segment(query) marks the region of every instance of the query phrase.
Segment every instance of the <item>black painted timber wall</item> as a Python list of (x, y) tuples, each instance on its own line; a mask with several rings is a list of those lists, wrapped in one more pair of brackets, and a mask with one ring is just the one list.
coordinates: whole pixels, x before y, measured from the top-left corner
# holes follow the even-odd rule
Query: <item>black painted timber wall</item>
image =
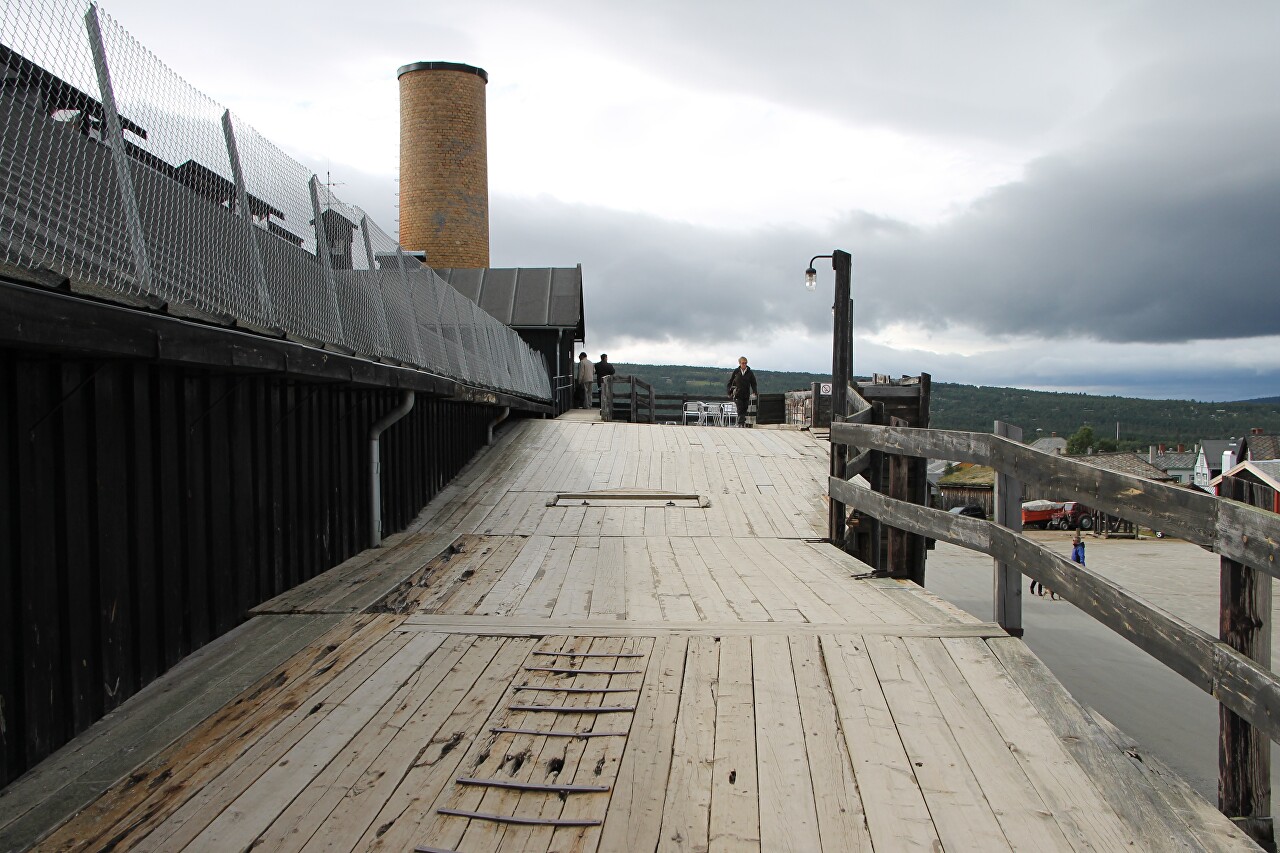
[[(76, 358), (0, 348), (0, 787), (12, 780), (193, 651), (243, 621), (249, 608), (343, 561), (368, 545), (367, 433), (370, 425), (399, 401), (399, 391), (126, 360)], [(384, 532), (400, 531), (484, 443), (495, 408), (419, 395), (412, 413), (382, 434)]]

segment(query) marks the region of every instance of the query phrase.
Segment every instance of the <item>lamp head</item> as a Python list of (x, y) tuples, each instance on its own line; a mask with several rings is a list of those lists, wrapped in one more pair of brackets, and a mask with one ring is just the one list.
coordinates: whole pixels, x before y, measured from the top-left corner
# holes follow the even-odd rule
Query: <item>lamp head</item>
[(805, 271), (805, 286), (811, 292), (816, 290), (817, 282), (816, 270), (811, 266)]

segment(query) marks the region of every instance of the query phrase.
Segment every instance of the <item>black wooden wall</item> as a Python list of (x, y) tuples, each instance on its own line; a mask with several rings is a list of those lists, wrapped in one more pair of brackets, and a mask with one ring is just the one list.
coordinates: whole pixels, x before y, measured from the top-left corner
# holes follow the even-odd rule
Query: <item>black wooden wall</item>
[[(12, 780), (193, 651), (243, 621), (249, 608), (343, 561), (368, 545), (367, 433), (370, 425), (399, 401), (399, 392), (121, 360), (82, 360), (0, 348), (0, 787)], [(494, 408), (419, 396), (410, 415), (387, 430), (382, 438), (384, 533), (401, 530), (484, 443)]]

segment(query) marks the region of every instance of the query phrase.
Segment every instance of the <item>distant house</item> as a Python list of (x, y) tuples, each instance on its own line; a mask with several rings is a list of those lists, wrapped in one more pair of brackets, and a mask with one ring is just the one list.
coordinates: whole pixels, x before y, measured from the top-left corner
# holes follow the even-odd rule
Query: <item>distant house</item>
[(1229, 476), (1254, 484), (1255, 490), (1261, 490), (1260, 501), (1252, 501), (1266, 506), (1274, 512), (1280, 513), (1280, 459), (1268, 459), (1270, 460), (1242, 461), (1224, 474), (1213, 479), (1212, 484), (1215, 495), (1223, 478)]
[(1074, 461), (1085, 463), (1102, 469), (1160, 482), (1168, 482), (1176, 479), (1134, 452), (1110, 452), (1069, 457)]
[(1169, 450), (1163, 445), (1154, 445), (1150, 446), (1147, 457), (1149, 463), (1162, 471), (1169, 477), (1184, 485), (1193, 484), (1198, 451), (1186, 451), (1184, 445), (1178, 444), (1176, 450)]
[(1211, 491), (1211, 481), (1223, 472), (1223, 453), (1231, 452), (1227, 467), (1232, 467), (1238, 455), (1240, 441), (1234, 438), (1229, 440), (1206, 439), (1201, 442), (1195, 465), (1193, 484), (1206, 491)]
[(1067, 439), (1058, 436), (1055, 431), (1048, 437), (1040, 438), (1031, 443), (1029, 447), (1048, 453), (1061, 456), (1066, 455), (1067, 449)]
[(950, 473), (941, 476), (937, 482), (937, 488), (940, 499), (939, 508), (944, 510), (959, 506), (975, 505), (981, 506), (989, 517), (993, 514), (993, 498), (995, 479), (995, 472), (992, 467), (960, 462)]
[(1261, 428), (1253, 428), (1249, 434), (1241, 439), (1236, 459), (1242, 460), (1259, 461), (1280, 459), (1280, 436), (1263, 434)]

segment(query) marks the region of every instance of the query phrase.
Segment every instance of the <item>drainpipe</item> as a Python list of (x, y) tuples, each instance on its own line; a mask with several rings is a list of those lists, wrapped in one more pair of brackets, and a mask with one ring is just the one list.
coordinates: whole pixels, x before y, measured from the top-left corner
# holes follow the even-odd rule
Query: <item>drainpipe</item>
[(415, 394), (413, 390), (405, 390), (398, 406), (375, 423), (370, 429), (369, 436), (370, 459), (371, 515), (371, 547), (380, 547), (382, 539), (382, 530), (380, 484), (380, 435), (389, 427), (407, 415), (414, 406)]
[(552, 381), (553, 387), (553, 407), (554, 413), (551, 417), (556, 417), (561, 413), (558, 409), (560, 394), (558, 382), (562, 375), (562, 367), (561, 363), (562, 351), (563, 328), (557, 328), (556, 357), (556, 365), (555, 376)]
[(488, 426), (488, 436), (486, 444), (491, 445), (494, 439), (494, 430), (497, 426), (508, 418), (510, 411), (510, 407), (503, 407), (500, 413)]

